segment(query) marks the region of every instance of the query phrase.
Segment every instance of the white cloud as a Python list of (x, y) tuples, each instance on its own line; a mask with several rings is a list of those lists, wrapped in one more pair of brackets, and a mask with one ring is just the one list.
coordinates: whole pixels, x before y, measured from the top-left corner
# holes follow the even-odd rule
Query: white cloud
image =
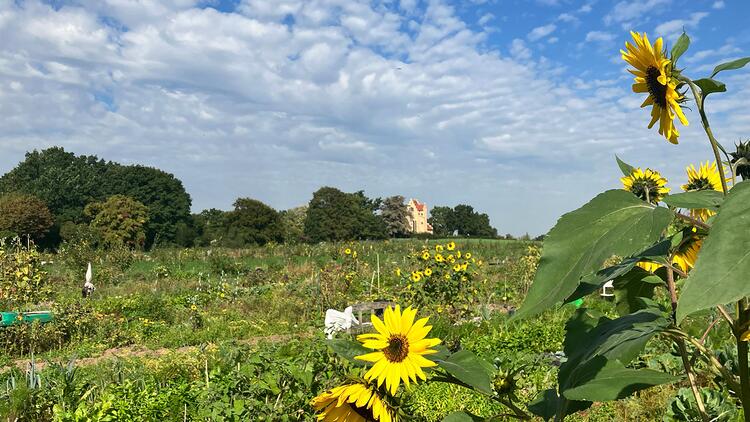
[(691, 14), (689, 19), (681, 19), (671, 20), (658, 25), (655, 29), (655, 33), (658, 35), (663, 36), (669, 39), (675, 39), (685, 30), (697, 27), (702, 19), (708, 16), (708, 13), (704, 12), (696, 12)]
[(557, 20), (568, 23), (577, 23), (581, 21), (574, 15), (570, 13), (561, 13), (557, 18)]
[[(112, 0), (56, 9), (38, 1), (28, 0), (23, 4), (0, 1), (0, 115), (0, 174), (10, 169), (31, 149), (59, 145), (79, 153), (96, 154), (107, 159), (157, 166), (178, 175), (194, 198), (194, 208), (228, 207), (237, 196), (254, 196), (280, 209), (306, 202), (314, 190), (325, 184), (351, 191), (364, 189), (372, 196), (399, 194), (418, 197), (436, 205), (466, 202), (489, 214), (502, 233), (542, 233), (564, 212), (578, 206), (595, 193), (618, 184), (611, 158), (614, 151), (635, 164), (654, 167), (676, 175), (688, 158), (701, 156), (696, 142), (681, 143), (679, 151), (646, 128), (649, 113), (638, 108), (641, 99), (631, 93), (626, 83), (594, 80), (582, 72), (579, 83), (567, 84), (557, 68), (542, 58), (536, 60), (521, 37), (510, 42), (507, 54), (487, 47), (486, 33), (472, 31), (449, 4), (438, 0), (415, 3), (410, 11), (342, 0), (280, 0), (272, 4), (259, 0), (244, 0), (235, 14), (194, 7), (192, 1), (135, 2)], [(721, 110), (737, 107), (750, 93), (749, 81), (725, 80), (738, 90), (713, 102)], [(750, 122), (737, 118), (724, 127), (717, 109), (717, 136), (728, 140), (750, 131)], [(699, 124), (681, 130), (686, 138), (701, 136)], [(507, 207), (507, 197), (524, 206)], [(439, 187), (428, 176), (441, 174)], [(128, 28), (108, 24), (113, 19)], [(421, 172), (412, 171), (417, 161)]]
[(713, 9), (723, 9), (725, 6), (725, 2), (722, 0), (717, 0), (719, 1), (715, 1), (712, 6)]
[(533, 29), (526, 37), (531, 41), (536, 41), (549, 35), (556, 30), (556, 24), (548, 24), (546, 25), (540, 26)]
[(479, 20), (477, 21), (479, 25), (484, 26), (488, 24), (491, 20), (495, 19), (495, 15), (491, 13), (486, 13), (482, 16), (481, 16)]
[(617, 2), (613, 8), (604, 18), (605, 24), (619, 23), (629, 27), (633, 21), (638, 22), (642, 22), (650, 15), (652, 11), (658, 8), (669, 4), (672, 0), (628, 0)]
[(615, 35), (611, 33), (602, 31), (591, 31), (586, 34), (585, 41), (588, 42), (610, 42), (615, 39)]

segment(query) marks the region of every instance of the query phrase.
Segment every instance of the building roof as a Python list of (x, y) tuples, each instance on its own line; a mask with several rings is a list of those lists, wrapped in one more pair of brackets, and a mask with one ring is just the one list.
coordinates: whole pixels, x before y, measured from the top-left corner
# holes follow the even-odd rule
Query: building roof
[(425, 211), (425, 203), (422, 203), (415, 199), (410, 200), (413, 202), (417, 210), (421, 212), (424, 211)]

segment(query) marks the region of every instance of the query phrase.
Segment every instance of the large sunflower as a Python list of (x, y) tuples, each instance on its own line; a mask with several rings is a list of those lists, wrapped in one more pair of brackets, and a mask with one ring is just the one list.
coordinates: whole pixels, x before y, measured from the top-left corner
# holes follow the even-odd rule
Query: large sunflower
[(393, 410), (380, 396), (374, 386), (361, 383), (355, 383), (336, 387), (321, 394), (313, 399), (311, 404), (319, 414), (317, 416), (317, 421), (334, 422), (370, 422), (374, 421), (385, 422), (390, 422), (395, 419)]
[(628, 176), (620, 178), (624, 189), (634, 194), (643, 200), (657, 204), (671, 189), (666, 187), (667, 180), (663, 177), (659, 173), (648, 168), (644, 171), (639, 168), (635, 168)]
[[(709, 190), (722, 191), (721, 176), (719, 172), (715, 161), (711, 163), (701, 163), (697, 169), (693, 164), (686, 168), (689, 182), (681, 186), (684, 191), (692, 191)], [(716, 212), (706, 209), (692, 209), (690, 212), (693, 217), (705, 221)]]
[(658, 38), (652, 47), (646, 35), (630, 31), (635, 45), (626, 42), (626, 51), (620, 50), (623, 59), (636, 69), (628, 69), (635, 77), (632, 88), (635, 93), (648, 93), (649, 95), (640, 107), (652, 106), (651, 115), (652, 119), (647, 127), (652, 128), (657, 121), (659, 121), (659, 133), (672, 143), (677, 144), (679, 133), (674, 124), (674, 117), (678, 117), (681, 123), (685, 126), (689, 124), (679, 104), (684, 100), (684, 96), (677, 91), (677, 80), (672, 76), (673, 64), (666, 56), (662, 38)]
[(384, 322), (374, 315), (371, 319), (373, 325), (377, 332), (358, 336), (358, 340), (362, 342), (364, 347), (378, 351), (355, 357), (358, 359), (375, 363), (364, 376), (368, 381), (376, 379), (379, 387), (385, 380), (386, 386), (391, 394), (395, 394), (402, 380), (407, 387), (410, 381), (416, 382), (418, 377), (425, 381), (426, 376), (422, 368), (436, 366), (436, 363), (425, 358), (424, 355), (436, 353), (431, 347), (438, 345), (441, 341), (435, 338), (425, 338), (433, 326), (426, 326), (428, 318), (423, 318), (414, 322), (417, 310), (410, 307), (405, 309), (401, 312), (399, 305), (394, 308), (388, 307), (384, 313)]

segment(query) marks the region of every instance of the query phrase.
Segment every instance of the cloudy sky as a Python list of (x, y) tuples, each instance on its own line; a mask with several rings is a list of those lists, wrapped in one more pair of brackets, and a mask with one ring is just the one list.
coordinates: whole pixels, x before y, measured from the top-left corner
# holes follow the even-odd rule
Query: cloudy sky
[[(674, 190), (684, 181), (684, 164), (711, 158), (695, 110), (686, 112), (692, 124), (683, 130), (679, 146), (671, 145), (647, 128), (648, 112), (638, 108), (643, 99), (630, 91), (631, 79), (617, 53), (633, 29), (663, 36), (670, 45), (685, 28), (694, 42), (681, 64), (694, 79), (707, 75), (716, 63), (750, 54), (750, 2), (743, 0), (708, 1), (650, 0), (622, 1), (514, 0), (0, 0), (0, 174), (10, 170), (29, 150), (58, 145), (79, 154), (94, 154), (109, 160), (154, 166), (176, 174), (192, 195), (194, 211), (212, 207), (228, 209), (236, 196), (256, 197), (281, 210), (308, 202), (315, 189), (327, 184), (348, 191), (364, 189), (369, 196), (405, 195), (436, 205), (470, 204), (488, 215), (501, 233), (545, 233), (561, 214), (575, 208), (600, 191), (619, 186), (614, 153), (635, 165), (653, 167), (666, 174)], [(732, 92), (709, 99), (709, 111), (718, 137), (726, 146), (750, 135), (750, 69), (720, 75)]]

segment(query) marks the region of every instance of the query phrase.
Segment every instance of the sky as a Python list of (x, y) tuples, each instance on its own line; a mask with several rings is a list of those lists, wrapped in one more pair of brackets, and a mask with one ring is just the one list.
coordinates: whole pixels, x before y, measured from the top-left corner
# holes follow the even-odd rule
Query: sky
[[(674, 193), (685, 180), (684, 166), (712, 158), (694, 106), (686, 112), (690, 125), (681, 129), (680, 145), (671, 145), (647, 126), (650, 112), (639, 108), (644, 96), (631, 92), (632, 77), (618, 54), (632, 30), (647, 32), (652, 39), (662, 35), (670, 48), (684, 28), (693, 42), (679, 65), (693, 79), (708, 76), (717, 63), (750, 55), (750, 2), (743, 0), (706, 1), (652, 0), (617, 1), (513, 0), (0, 0), (0, 175), (22, 161), (26, 151), (58, 145), (78, 154), (93, 154), (108, 160), (158, 167), (179, 177), (192, 197), (194, 211), (210, 208), (230, 209), (236, 197), (255, 197), (280, 210), (304, 204), (320, 186), (333, 186), (346, 191), (364, 190), (369, 197), (401, 195), (426, 201), (429, 206), (466, 203), (487, 214), (500, 233), (544, 234), (563, 213), (573, 210), (603, 190), (620, 187), (615, 153), (630, 164), (662, 171)], [(750, 136), (750, 70), (720, 73), (730, 92), (710, 96), (706, 106), (716, 135), (727, 147)]]

